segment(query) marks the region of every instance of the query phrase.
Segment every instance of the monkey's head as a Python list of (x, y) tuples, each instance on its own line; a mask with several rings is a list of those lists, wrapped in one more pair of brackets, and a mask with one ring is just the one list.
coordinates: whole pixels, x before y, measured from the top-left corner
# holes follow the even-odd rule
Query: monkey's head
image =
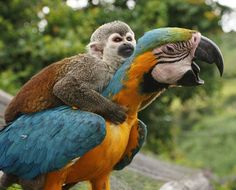
[(107, 23), (101, 26), (92, 34), (88, 48), (90, 54), (106, 61), (109, 63), (114, 64), (119, 64), (115, 66), (118, 66), (123, 63), (123, 62), (127, 57), (131, 56), (133, 52), (136, 45), (136, 42), (134, 33), (131, 29), (126, 23), (119, 21), (112, 21), (114, 22)]

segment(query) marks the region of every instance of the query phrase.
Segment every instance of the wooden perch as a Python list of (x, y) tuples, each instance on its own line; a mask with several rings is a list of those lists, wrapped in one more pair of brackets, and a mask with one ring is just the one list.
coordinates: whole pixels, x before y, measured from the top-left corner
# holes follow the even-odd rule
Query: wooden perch
[[(173, 164), (158, 160), (145, 155), (139, 153), (134, 159), (132, 163), (127, 167), (129, 171), (130, 170), (137, 172), (142, 175), (146, 176), (165, 183), (159, 190), (212, 190), (209, 180), (204, 173), (200, 170), (187, 168), (187, 167), (178, 166)], [(12, 98), (12, 96), (0, 90), (0, 126), (4, 125), (4, 118), (3, 120), (4, 112), (5, 108)], [(112, 189), (116, 189), (132, 190), (128, 185), (121, 182), (113, 177), (111, 181), (112, 185)], [(0, 178), (2, 174), (0, 171)], [(120, 188), (114, 188), (118, 186)]]

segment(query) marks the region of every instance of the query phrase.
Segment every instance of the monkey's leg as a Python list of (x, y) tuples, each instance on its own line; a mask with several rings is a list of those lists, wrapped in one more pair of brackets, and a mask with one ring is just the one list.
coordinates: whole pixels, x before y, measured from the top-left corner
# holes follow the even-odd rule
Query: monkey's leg
[(98, 179), (92, 180), (90, 181), (91, 185), (91, 190), (110, 190), (110, 184), (109, 175), (104, 175), (106, 176), (101, 177)]

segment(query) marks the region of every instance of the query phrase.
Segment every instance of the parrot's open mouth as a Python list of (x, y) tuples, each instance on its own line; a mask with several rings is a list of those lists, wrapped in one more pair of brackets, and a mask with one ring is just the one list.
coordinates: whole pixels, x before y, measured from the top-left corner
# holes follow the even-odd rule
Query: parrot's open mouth
[(199, 73), (200, 75), (200, 67), (193, 61), (191, 65), (191, 69), (186, 72), (183, 76), (178, 82), (179, 85), (186, 86), (195, 86), (204, 84), (204, 81), (200, 78)]

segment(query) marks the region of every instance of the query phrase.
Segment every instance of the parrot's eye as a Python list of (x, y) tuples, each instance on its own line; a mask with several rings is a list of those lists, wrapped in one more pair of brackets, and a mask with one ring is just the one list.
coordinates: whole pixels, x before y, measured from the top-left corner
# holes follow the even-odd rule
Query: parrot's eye
[(122, 40), (122, 38), (120, 37), (115, 37), (111, 40), (113, 40), (113, 42), (121, 42)]
[(175, 52), (175, 50), (173, 46), (171, 45), (166, 45), (163, 50), (165, 53), (170, 54), (176, 53)]

